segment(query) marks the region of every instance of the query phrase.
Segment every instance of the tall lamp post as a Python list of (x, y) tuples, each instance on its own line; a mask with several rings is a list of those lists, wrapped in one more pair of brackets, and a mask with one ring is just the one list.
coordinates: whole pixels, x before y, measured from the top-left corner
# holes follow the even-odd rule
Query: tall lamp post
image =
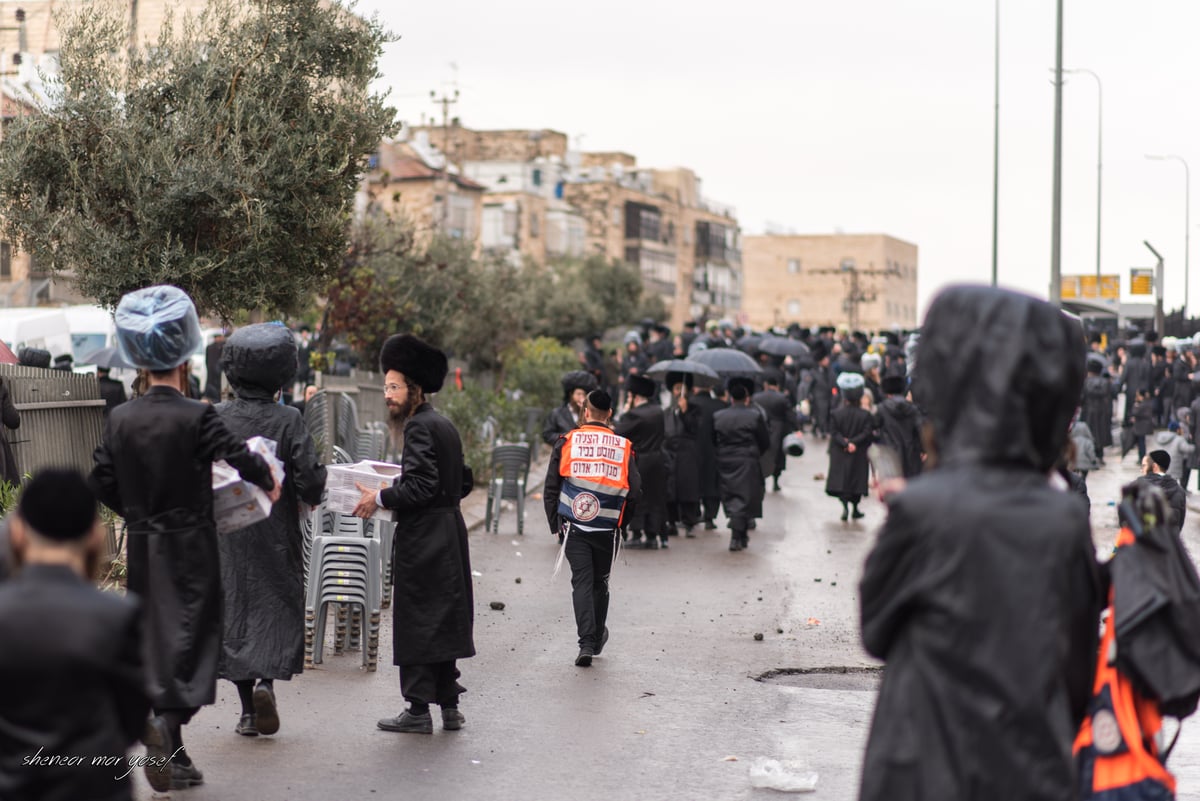
[(1164, 161), (1177, 161), (1183, 165), (1185, 172), (1185, 259), (1184, 272), (1185, 288), (1183, 300), (1182, 315), (1184, 322), (1188, 319), (1188, 307), (1190, 268), (1190, 171), (1187, 161), (1178, 155), (1147, 155), (1146, 159)]
[(1062, 126), (1062, 75), (1063, 29), (1063, 0), (1056, 0), (1056, 48), (1055, 81), (1053, 167), (1051, 281), (1049, 296), (1052, 304), (1061, 308), (1062, 303), (1061, 284), (1061, 204), (1062, 184), (1061, 180)]
[(1085, 68), (1065, 69), (1066, 74), (1087, 74), (1096, 80), (1098, 94), (1097, 157), (1097, 184), (1096, 235), (1096, 264), (1097, 292), (1099, 292), (1102, 272), (1101, 265), (1102, 177), (1102, 124), (1103, 120), (1102, 101), (1102, 86), (1100, 78), (1094, 71)]
[(994, 102), (994, 137), (993, 170), (992, 246), (991, 257), (991, 284), (994, 288), (998, 282), (998, 192), (999, 170), (999, 93), (1000, 55), (1000, 21), (999, 0), (995, 0), (995, 31)]

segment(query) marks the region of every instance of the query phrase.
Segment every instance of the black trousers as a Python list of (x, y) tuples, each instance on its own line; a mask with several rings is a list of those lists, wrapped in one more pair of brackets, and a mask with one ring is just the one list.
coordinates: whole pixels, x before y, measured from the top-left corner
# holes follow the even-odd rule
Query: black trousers
[(667, 503), (667, 520), (669, 527), (680, 523), (689, 528), (695, 526), (701, 519), (699, 502), (689, 502), (681, 503), (672, 501)]
[(609, 604), (609, 579), (617, 547), (617, 535), (615, 531), (601, 532), (588, 532), (572, 527), (569, 532), (565, 547), (565, 556), (571, 568), (572, 598), (580, 647), (595, 647), (599, 645), (606, 621)]
[(457, 681), (461, 674), (456, 665), (456, 659), (444, 662), (427, 664), (399, 665), (401, 690), (403, 696), (409, 703), (431, 704), (435, 703), (444, 708), (457, 707), (459, 695), (466, 691)]
[(703, 496), (702, 500), (703, 510), (703, 517), (705, 521), (714, 521), (720, 511), (720, 498), (718, 494), (713, 496)]

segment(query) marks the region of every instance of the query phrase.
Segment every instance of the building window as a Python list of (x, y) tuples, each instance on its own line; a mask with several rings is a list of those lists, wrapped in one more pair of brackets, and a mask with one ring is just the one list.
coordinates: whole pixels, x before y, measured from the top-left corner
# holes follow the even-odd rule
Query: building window
[(9, 242), (0, 242), (0, 280), (12, 281), (12, 248)]
[(799, 259), (787, 259), (787, 272), (794, 275), (800, 273), (801, 269), (801, 263)]
[(542, 173), (540, 168), (534, 168), (532, 172), (532, 185), (536, 187), (540, 187), (542, 182)]
[(787, 307), (788, 315), (793, 318), (798, 318), (801, 311), (801, 305), (799, 300), (788, 300)]

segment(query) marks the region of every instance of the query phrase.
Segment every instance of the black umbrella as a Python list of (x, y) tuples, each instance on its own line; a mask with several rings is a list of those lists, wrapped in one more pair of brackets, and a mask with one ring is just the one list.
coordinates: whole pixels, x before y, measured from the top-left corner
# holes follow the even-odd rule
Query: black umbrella
[(697, 362), (714, 370), (721, 378), (742, 377), (753, 378), (761, 373), (761, 368), (751, 357), (739, 350), (726, 348), (704, 350), (688, 357), (687, 361)]
[(812, 361), (810, 350), (806, 344), (794, 339), (778, 337), (767, 337), (760, 342), (758, 348), (760, 352), (775, 356), (791, 357), (798, 363), (807, 361), (811, 367)]
[(94, 365), (100, 368), (117, 369), (115, 368), (136, 369), (134, 366), (125, 361), (116, 347), (105, 347), (93, 352), (78, 362), (83, 365)]
[(657, 362), (645, 372), (645, 376), (656, 377), (670, 373), (681, 373), (713, 379), (717, 379), (720, 377), (714, 369), (689, 357), (688, 361), (675, 359)]
[(738, 339), (735, 344), (738, 349), (748, 354), (752, 354), (758, 350), (760, 344), (764, 338), (762, 335), (754, 334), (746, 334)]

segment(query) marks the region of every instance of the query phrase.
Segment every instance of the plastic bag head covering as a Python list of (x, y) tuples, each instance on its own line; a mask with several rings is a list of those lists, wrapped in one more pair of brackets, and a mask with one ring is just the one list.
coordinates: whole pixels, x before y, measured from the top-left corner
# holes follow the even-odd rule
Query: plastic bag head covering
[(170, 370), (182, 364), (201, 348), (203, 340), (195, 306), (186, 293), (174, 286), (158, 285), (134, 291), (122, 297), (114, 316), (119, 351), (125, 360), (136, 367), (153, 371)]
[(939, 460), (943, 463), (985, 463), (1027, 467), (1049, 472), (1062, 452), (1085, 377), (1085, 342), (1081, 326), (1044, 301), (1011, 291), (979, 286), (959, 286), (946, 289), (933, 300), (922, 328), (912, 388), (918, 405), (927, 411)]
[(294, 337), (288, 329), (277, 323), (261, 323), (240, 328), (227, 338), (221, 352), (221, 368), (240, 398), (273, 399), (275, 393), (292, 380), (298, 369), (298, 348)]

